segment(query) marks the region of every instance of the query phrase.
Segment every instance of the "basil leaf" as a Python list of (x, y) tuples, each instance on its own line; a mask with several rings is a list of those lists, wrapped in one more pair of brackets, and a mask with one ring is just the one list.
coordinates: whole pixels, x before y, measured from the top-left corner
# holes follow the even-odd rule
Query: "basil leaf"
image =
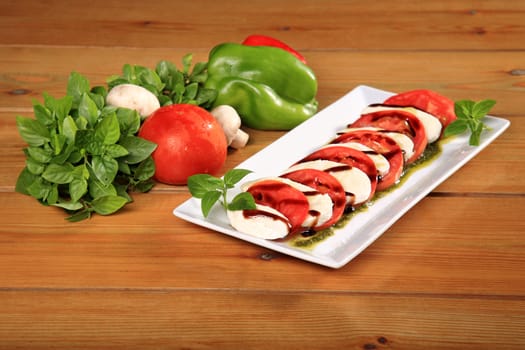
[(48, 128), (38, 120), (17, 116), (16, 121), (17, 126), (20, 136), (31, 146), (40, 146), (50, 141), (50, 134)]
[(79, 157), (75, 158), (76, 154), (75, 156), (73, 153), (75, 149), (75, 144), (73, 143), (69, 143), (62, 149), (61, 153), (53, 157), (50, 162), (53, 163), (58, 164), (62, 164), (68, 161), (72, 164), (77, 163), (80, 159)]
[(95, 156), (99, 156), (104, 154), (108, 146), (104, 144), (95, 137), (95, 131), (91, 129), (86, 130), (78, 130), (76, 134), (76, 138), (75, 143), (77, 148), (84, 151), (91, 155)]
[(86, 130), (89, 124), (87, 119), (81, 116), (78, 116), (75, 120), (75, 122), (79, 130)]
[(33, 104), (33, 109), (36, 120), (37, 120), (41, 123), (46, 126), (51, 126), (54, 124), (55, 120), (50, 110), (44, 106), (38, 103)]
[(177, 71), (176, 67), (173, 63), (168, 61), (162, 60), (157, 63), (155, 70), (162, 81), (167, 81), (173, 73)]
[(71, 116), (67, 116), (63, 121), (62, 128), (62, 132), (68, 142), (73, 143), (74, 143), (75, 139), (76, 132), (78, 129), (77, 125), (74, 120)]
[(52, 205), (54, 205), (58, 200), (59, 199), (58, 184), (54, 184), (50, 186), (49, 190), (44, 198), (47, 204)]
[(199, 62), (194, 65), (191, 75), (191, 81), (197, 81), (199, 80), (195, 80), (195, 77), (200, 75), (206, 71), (207, 67), (207, 63)]
[(83, 207), (82, 203), (78, 202), (68, 201), (60, 201), (53, 204), (54, 206), (58, 207), (71, 211), (82, 209)]
[(31, 184), (36, 181), (39, 177), (31, 172), (28, 168), (29, 167), (25, 167), (20, 173), (17, 179), (17, 180), (15, 187), (15, 191), (22, 194), (29, 195), (28, 189)]
[(152, 157), (148, 157), (137, 166), (134, 172), (134, 178), (137, 180), (141, 181), (145, 181), (149, 179), (154, 176), (155, 170), (155, 164)]
[(67, 94), (73, 98), (73, 106), (78, 107), (80, 101), (83, 94), (89, 92), (90, 86), (89, 81), (85, 77), (80, 74), (76, 72), (72, 72), (69, 77), (68, 81), (67, 90)]
[(196, 97), (198, 92), (198, 88), (199, 88), (197, 83), (191, 83), (185, 87), (184, 96), (186, 99), (190, 100), (194, 100)]
[(123, 66), (122, 73), (123, 71), (123, 76), (127, 81), (128, 82), (134, 82), (136, 79), (135, 72), (134, 74), (135, 70), (130, 64), (126, 64)]
[[(105, 101), (108, 93), (108, 91), (105, 87), (101, 86), (95, 86), (90, 90), (91, 92), (90, 96), (93, 98), (93, 94), (98, 95), (100, 99), (101, 98), (103, 102)], [(105, 103), (102, 103), (102, 106), (99, 105), (97, 101), (97, 104), (101, 110)]]
[(159, 91), (163, 91), (164, 85), (161, 80), (157, 73), (153, 70), (149, 69), (145, 69), (141, 74), (141, 80), (144, 85), (148, 85), (152, 87), (152, 92), (157, 96)]
[(115, 75), (115, 76), (108, 77), (106, 81), (108, 85), (109, 90), (110, 89), (118, 85), (129, 83), (131, 82), (126, 78)]
[(226, 187), (231, 188), (246, 176), (252, 172), (251, 170), (243, 169), (231, 169), (231, 170), (227, 172), (224, 176), (224, 182), (226, 186)]
[(125, 198), (128, 202), (129, 203), (133, 202), (133, 201), (132, 197), (128, 194), (128, 185), (122, 184), (115, 184), (114, 186), (116, 190), (118, 196)]
[(95, 125), (99, 115), (99, 112), (97, 106), (93, 100), (89, 96), (87, 93), (84, 93), (80, 99), (80, 103), (78, 109), (79, 116), (84, 118), (88, 121), (88, 125), (94, 126)]
[(157, 146), (155, 143), (151, 142), (139, 137), (129, 135), (122, 138), (118, 143), (125, 148), (130, 153), (123, 159), (129, 164), (136, 164), (144, 160), (155, 150)]
[(35, 160), (41, 163), (49, 163), (51, 160), (53, 156), (53, 152), (51, 150), (42, 148), (40, 147), (31, 147), (31, 146), (27, 148), (27, 151), (30, 157)]
[(107, 215), (111, 214), (115, 212), (121, 208), (127, 203), (127, 199), (119, 196), (105, 196), (94, 199), (90, 204), (95, 212), (101, 215)]
[(78, 202), (87, 192), (88, 187), (88, 183), (86, 179), (84, 178), (74, 178), (69, 184), (69, 192), (71, 199), (72, 202)]
[(100, 121), (95, 128), (94, 137), (97, 142), (107, 145), (115, 144), (119, 140), (120, 136), (119, 122), (115, 113), (114, 113), (107, 116)]
[(80, 211), (66, 218), (69, 222), (78, 222), (83, 220), (88, 219), (91, 217), (91, 211), (86, 209), (81, 211)]
[(450, 136), (460, 134), (466, 131), (468, 127), (468, 125), (465, 121), (461, 119), (457, 119), (451, 123), (447, 126), (444, 132), (444, 136)]
[(50, 183), (46, 181), (41, 177), (37, 177), (26, 189), (27, 193), (28, 193), (33, 197), (37, 199), (43, 199), (47, 194), (50, 191), (51, 185)]
[(119, 128), (122, 135), (131, 136), (135, 135), (138, 131), (141, 124), (141, 120), (140, 116), (137, 111), (126, 108), (118, 108), (116, 111), (116, 115), (118, 120)]
[(184, 55), (182, 60), (183, 66), (183, 70), (181, 71), (185, 74), (188, 74), (192, 61), (193, 55), (191, 54), (186, 54), (187, 55)]
[(109, 156), (113, 158), (117, 158), (125, 156), (129, 154), (129, 153), (126, 148), (118, 144), (107, 145), (105, 153)]
[(52, 183), (61, 184), (66, 184), (70, 183), (73, 179), (73, 173), (74, 167), (70, 163), (66, 163), (62, 165), (51, 163), (46, 168), (42, 174), (42, 177), (46, 180)]
[(144, 193), (150, 191), (153, 187), (155, 185), (154, 181), (150, 180), (146, 180), (148, 181), (142, 181), (138, 183), (136, 183), (133, 187), (134, 190), (140, 192)]
[(204, 108), (209, 108), (215, 100), (218, 94), (216, 90), (212, 89), (204, 88), (200, 88), (196, 98), (196, 104), (203, 107)]
[(90, 178), (90, 173), (88, 167), (85, 165), (87, 164), (82, 164), (75, 167), (72, 172), (74, 178), (83, 178), (87, 179)]
[(129, 176), (132, 174), (130, 165), (124, 161), (123, 161), (121, 157), (118, 161), (118, 171), (123, 174)]
[(100, 156), (93, 156), (92, 161), (92, 168), (95, 175), (103, 184), (110, 184), (114, 180), (116, 175), (118, 171), (118, 162), (114, 159), (105, 155)]
[(458, 119), (469, 119), (470, 117), (471, 111), (475, 103), (474, 101), (466, 100), (460, 100), (455, 103), (454, 108), (455, 113)]
[(496, 103), (496, 101), (494, 100), (483, 100), (475, 103), (472, 108), (472, 116), (477, 119), (480, 119), (486, 116)]
[(54, 155), (57, 155), (61, 153), (64, 146), (66, 142), (66, 138), (64, 135), (58, 134), (53, 134), (51, 138), (51, 145), (54, 151)]
[(187, 184), (189, 190), (193, 197), (199, 198), (203, 198), (207, 192), (213, 191), (211, 192), (222, 190), (223, 186), (223, 181), (220, 179), (208, 174), (196, 174), (188, 177)]
[(228, 209), (231, 210), (239, 210), (252, 209), (256, 209), (256, 206), (255, 201), (252, 195), (248, 192), (242, 192), (238, 194), (233, 198), (233, 200), (228, 205)]
[(105, 184), (103, 183), (94, 176), (89, 178), (88, 184), (88, 188), (90, 196), (94, 199), (101, 197), (108, 196), (113, 196), (117, 195), (116, 187), (112, 184)]
[(210, 191), (205, 193), (201, 200), (201, 210), (204, 217), (208, 216), (210, 211), (213, 206), (219, 199), (222, 195), (222, 193), (218, 191)]
[(57, 99), (49, 95), (44, 94), (44, 103), (47, 108), (53, 112), (60, 124), (66, 116), (69, 115), (70, 109), (71, 111), (73, 101), (73, 97), (69, 96), (64, 96), (63, 98)]
[(29, 172), (35, 175), (39, 175), (42, 174), (45, 169), (45, 165), (37, 161), (32, 158), (27, 158), (26, 161), (26, 167)]

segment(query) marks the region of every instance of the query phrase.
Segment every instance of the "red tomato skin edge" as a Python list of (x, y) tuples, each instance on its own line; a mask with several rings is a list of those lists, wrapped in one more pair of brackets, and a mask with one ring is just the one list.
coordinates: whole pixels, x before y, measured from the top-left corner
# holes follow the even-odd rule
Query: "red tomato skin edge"
[(343, 188), (335, 177), (328, 173), (320, 170), (310, 169), (302, 169), (281, 175), (283, 177), (311, 187), (317, 190), (321, 193), (325, 193), (329, 195), (333, 203), (333, 210), (332, 217), (323, 224), (312, 228), (315, 231), (319, 231), (333, 226), (343, 216), (346, 206), (346, 195)]
[(249, 46), (268, 46), (280, 48), (292, 54), (302, 62), (302, 63), (307, 64), (306, 59), (298, 52), (283, 42), (279, 40), (269, 36), (255, 34), (247, 37), (243, 40), (242, 44)]
[(279, 181), (269, 180), (264, 180), (248, 188), (247, 191), (252, 194), (257, 204), (265, 205), (273, 208), (285, 216), (289, 221), (291, 228), (288, 236), (302, 232), (304, 229), (301, 225), (307, 217), (309, 208), (309, 204), (307, 198), (302, 192), (289, 185)]
[(388, 98), (383, 102), (384, 104), (399, 107), (404, 107), (411, 106), (427, 112), (439, 119), (443, 127), (443, 131), (452, 122), (457, 119), (454, 109), (454, 101), (445, 96), (438, 93), (432, 90), (424, 89), (417, 89), (398, 93)]
[(373, 138), (375, 134), (377, 139), (381, 139), (388, 144), (390, 150), (381, 153), (373, 144), (367, 143), (362, 143), (384, 155), (390, 164), (390, 171), (380, 179), (377, 184), (376, 191), (383, 191), (394, 185), (399, 181), (404, 169), (404, 160), (402, 150), (395, 142), (395, 141), (377, 132), (349, 132), (344, 134), (339, 135), (336, 139), (331, 142), (333, 144), (342, 143), (352, 141), (362, 142), (361, 137), (370, 134)]
[[(355, 127), (378, 126), (383, 128), (386, 130), (394, 132), (399, 132), (404, 134), (411, 138), (414, 143), (414, 155), (405, 163), (411, 164), (421, 156), (428, 144), (423, 124), (419, 120), (419, 119), (409, 112), (399, 111), (378, 111), (363, 115), (348, 127)], [(408, 125), (410, 130), (396, 130), (395, 126), (390, 127), (382, 125), (380, 122), (382, 118), (386, 118), (388, 120), (389, 117), (396, 118), (400, 120), (404, 120)]]
[(343, 146), (338, 146), (335, 143), (333, 147), (322, 149), (315, 151), (300, 161), (301, 162), (317, 160), (327, 160), (347, 164), (350, 166), (358, 168), (368, 175), (371, 182), (371, 192), (368, 201), (374, 196), (378, 183), (378, 179), (377, 170), (371, 158), (365, 153), (361, 151)]

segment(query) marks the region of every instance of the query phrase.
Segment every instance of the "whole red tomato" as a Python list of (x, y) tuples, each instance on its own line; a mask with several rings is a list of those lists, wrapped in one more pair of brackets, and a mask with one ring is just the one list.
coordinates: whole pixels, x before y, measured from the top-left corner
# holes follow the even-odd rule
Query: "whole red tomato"
[(168, 184), (185, 185), (189, 176), (200, 173), (216, 174), (224, 164), (227, 156), (227, 141), (222, 127), (208, 111), (198, 106), (187, 104), (175, 104), (159, 108), (145, 120), (139, 131), (138, 136), (158, 144), (152, 155), (156, 168), (154, 177), (157, 181)]

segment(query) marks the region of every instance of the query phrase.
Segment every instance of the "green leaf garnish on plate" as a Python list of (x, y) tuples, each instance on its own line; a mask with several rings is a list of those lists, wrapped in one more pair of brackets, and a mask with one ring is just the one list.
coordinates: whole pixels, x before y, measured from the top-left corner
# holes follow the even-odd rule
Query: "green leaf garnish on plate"
[(225, 210), (236, 210), (255, 209), (255, 202), (253, 196), (247, 192), (242, 192), (238, 194), (228, 203), (227, 198), (227, 192), (231, 189), (241, 180), (252, 171), (244, 169), (232, 169), (225, 174), (223, 178), (219, 178), (208, 174), (198, 174), (190, 176), (187, 183), (189, 190), (193, 197), (201, 199), (201, 210), (204, 217), (208, 216), (210, 211), (215, 204), (219, 201)]
[(479, 146), (482, 131), (489, 128), (483, 123), (483, 119), (489, 112), (496, 102), (495, 100), (486, 99), (477, 102), (469, 100), (461, 100), (455, 102), (455, 112), (457, 119), (448, 125), (444, 132), (444, 136), (449, 136), (461, 134), (469, 130), (471, 134), (469, 140), (469, 144), (473, 146)]

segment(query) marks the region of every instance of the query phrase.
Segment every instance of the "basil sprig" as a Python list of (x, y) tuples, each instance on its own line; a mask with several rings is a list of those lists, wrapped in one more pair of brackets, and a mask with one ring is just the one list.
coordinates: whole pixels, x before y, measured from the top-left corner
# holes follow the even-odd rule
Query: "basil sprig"
[(469, 144), (473, 146), (479, 145), (482, 131), (489, 128), (483, 123), (483, 118), (487, 115), (496, 102), (496, 101), (488, 99), (476, 102), (469, 100), (461, 100), (455, 102), (455, 112), (457, 119), (448, 125), (444, 132), (444, 136), (450, 136), (464, 133), (469, 129), (471, 133), (469, 140)]
[(35, 119), (17, 116), (16, 123), (21, 136), (28, 145), (24, 150), (26, 157), (26, 163), (17, 180), (16, 191), (34, 197), (43, 204), (62, 208), (71, 214), (67, 219), (71, 221), (78, 221), (89, 218), (93, 212), (103, 215), (108, 215), (117, 211), (132, 200), (129, 191), (147, 192), (154, 186), (152, 178), (156, 169), (151, 154), (157, 145), (136, 136), (141, 122), (139, 114), (134, 110), (106, 106), (105, 101), (107, 90), (103, 87), (90, 88), (89, 80), (74, 71), (69, 77), (66, 96), (58, 99), (44, 93), (44, 104), (35, 102), (33, 106)]
[(231, 169), (225, 174), (223, 178), (219, 178), (208, 174), (199, 174), (193, 175), (188, 178), (188, 188), (193, 197), (201, 199), (201, 210), (204, 217), (207, 217), (213, 206), (219, 201), (225, 210), (235, 210), (254, 209), (256, 208), (253, 196), (248, 192), (242, 192), (237, 195), (229, 203), (227, 199), (227, 192), (235, 186), (242, 179), (252, 171), (244, 169)]
[(174, 63), (164, 60), (158, 62), (154, 70), (143, 66), (126, 64), (122, 67), (122, 74), (109, 77), (107, 82), (110, 89), (117, 85), (128, 83), (141, 86), (152, 92), (159, 100), (161, 106), (172, 104), (183, 103), (195, 104), (209, 110), (217, 95), (216, 90), (203, 87), (208, 77), (207, 68), (207, 63), (203, 62), (198, 62), (192, 67), (192, 54), (186, 54), (182, 60), (182, 66), (181, 70), (177, 69)]

